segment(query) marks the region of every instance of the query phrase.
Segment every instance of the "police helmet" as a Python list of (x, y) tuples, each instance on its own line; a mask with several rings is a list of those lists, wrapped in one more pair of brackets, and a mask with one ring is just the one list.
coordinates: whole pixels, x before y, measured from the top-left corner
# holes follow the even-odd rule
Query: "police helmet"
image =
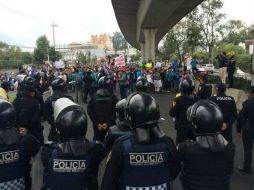
[(53, 91), (64, 91), (66, 86), (65, 83), (64, 79), (60, 78), (58, 78), (54, 80), (51, 84)]
[(134, 93), (129, 95), (126, 100), (125, 109), (126, 119), (129, 123), (132, 129), (137, 128), (148, 128), (153, 127), (157, 124), (160, 117), (160, 114), (159, 107), (155, 100), (151, 95), (144, 93), (138, 92), (140, 93)]
[(194, 91), (195, 87), (194, 81), (190, 80), (192, 79), (187, 78), (185, 79), (183, 79), (180, 84), (180, 91), (184, 94), (190, 94)]
[(192, 123), (192, 124), (194, 128), (194, 133), (198, 135), (207, 134), (215, 134), (219, 132), (220, 132), (223, 122), (223, 116), (221, 111), (217, 104), (209, 100), (200, 100), (193, 105), (188, 108), (187, 111), (187, 120)]
[(142, 91), (146, 92), (148, 88), (148, 82), (146, 78), (144, 77), (139, 77), (136, 82), (136, 91)]
[(31, 92), (35, 92), (36, 91), (35, 86), (35, 81), (32, 77), (26, 76), (28, 77), (25, 77), (21, 85), (23, 90), (25, 90)]
[(110, 85), (111, 82), (109, 78), (105, 76), (104, 76), (100, 78), (98, 82), (98, 89), (109, 89)]
[(123, 100), (118, 101), (116, 105), (115, 111), (116, 111), (117, 118), (121, 121), (125, 120), (125, 109), (126, 99), (121, 99)]
[(7, 128), (15, 127), (16, 115), (15, 109), (14, 108), (12, 104), (5, 100), (0, 99), (0, 129)]
[(87, 117), (85, 112), (82, 107), (76, 104), (69, 99), (67, 98), (60, 98), (55, 102), (54, 107), (54, 115), (55, 123), (58, 135), (60, 142), (62, 142), (73, 139), (77, 139), (80, 138), (85, 137), (87, 130)]

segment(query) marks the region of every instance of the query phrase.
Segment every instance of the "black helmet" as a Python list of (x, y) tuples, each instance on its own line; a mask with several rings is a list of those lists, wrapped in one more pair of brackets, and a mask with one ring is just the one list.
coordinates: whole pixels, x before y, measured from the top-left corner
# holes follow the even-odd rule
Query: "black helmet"
[(6, 128), (15, 127), (16, 115), (16, 113), (14, 108), (12, 104), (4, 100), (0, 99), (0, 129)]
[(192, 123), (195, 131), (193, 132), (199, 135), (200, 134), (215, 134), (219, 132), (220, 132), (223, 122), (223, 116), (221, 111), (217, 104), (209, 100), (200, 100), (193, 105), (188, 108), (187, 113), (187, 117), (188, 121)]
[(148, 88), (148, 82), (146, 78), (144, 77), (138, 77), (137, 81), (136, 82), (136, 91), (142, 91), (146, 92)]
[(158, 122), (160, 115), (159, 107), (155, 100), (151, 95), (144, 93), (138, 92), (140, 93), (134, 93), (129, 95), (127, 98), (125, 106), (125, 110), (126, 118), (130, 123), (130, 127), (133, 128), (149, 128), (155, 126)]
[(32, 91), (32, 92), (36, 91), (35, 86), (35, 81), (32, 77), (26, 76), (28, 77), (25, 77), (21, 85), (22, 86), (22, 90), (23, 89), (30, 92)]
[(121, 121), (125, 120), (125, 109), (126, 99), (121, 99), (123, 100), (118, 101), (116, 105), (115, 111), (116, 111), (117, 118)]
[(66, 86), (65, 83), (65, 82), (62, 78), (58, 78), (56, 79), (51, 83), (53, 91), (64, 91)]
[(63, 142), (72, 139), (77, 139), (83, 137), (85, 137), (87, 130), (87, 117), (84, 110), (78, 105), (71, 101), (70, 99), (66, 98), (60, 98), (55, 102), (54, 107), (54, 115), (56, 128), (58, 133), (60, 142)]
[(110, 78), (109, 78), (105, 76), (101, 77), (98, 81), (98, 89), (109, 89), (110, 88), (110, 84), (111, 84)]
[(110, 78), (106, 77), (108, 76), (104, 76), (100, 78), (98, 82), (98, 89), (97, 94), (102, 96), (106, 96), (109, 95), (109, 91), (111, 83)]
[(180, 84), (180, 91), (184, 94), (190, 94), (194, 91), (195, 87), (194, 81), (190, 80), (192, 79), (186, 78), (188, 79), (183, 79)]

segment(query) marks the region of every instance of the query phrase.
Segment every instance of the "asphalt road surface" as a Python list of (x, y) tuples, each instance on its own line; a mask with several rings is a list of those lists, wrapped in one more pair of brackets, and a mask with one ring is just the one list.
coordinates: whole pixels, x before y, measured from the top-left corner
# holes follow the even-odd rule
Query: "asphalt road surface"
[[(254, 185), (251, 187), (254, 182), (254, 175), (250, 175), (237, 171), (236, 167), (242, 163), (243, 157), (243, 150), (242, 141), (236, 135), (235, 125), (234, 127), (233, 134), (234, 141), (236, 146), (235, 163), (234, 171), (232, 175), (231, 182), (231, 190), (254, 190)], [(173, 122), (168, 113), (174, 97), (176, 93), (162, 92), (157, 93), (150, 93), (155, 98), (158, 103), (160, 107), (161, 117), (161, 127), (166, 134), (175, 140), (175, 135), (176, 135)], [(39, 190), (41, 186), (42, 182), (42, 177), (43, 169), (42, 165), (40, 161), (40, 155), (37, 155), (33, 160), (33, 169), (31, 174), (33, 178), (33, 190)], [(91, 121), (89, 119), (87, 135), (87, 138), (91, 140), (93, 137), (93, 133)], [(173, 182), (173, 190), (182, 190), (179, 178)], [(47, 122), (43, 122), (44, 128), (45, 140), (48, 133), (49, 126)], [(105, 162), (101, 163), (101, 168), (99, 172), (99, 181), (101, 181), (105, 164)], [(86, 109), (86, 104), (81, 103), (82, 106)], [(119, 92), (117, 92), (117, 96), (119, 97)]]

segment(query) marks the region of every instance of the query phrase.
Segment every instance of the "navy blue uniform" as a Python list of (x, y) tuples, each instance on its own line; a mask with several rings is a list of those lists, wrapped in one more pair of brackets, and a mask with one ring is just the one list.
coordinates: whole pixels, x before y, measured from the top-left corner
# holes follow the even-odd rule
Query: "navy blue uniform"
[(250, 98), (252, 99), (247, 100), (243, 103), (243, 107), (239, 114), (237, 122), (237, 132), (240, 133), (242, 132), (242, 136), (244, 151), (244, 159), (243, 168), (247, 171), (251, 171), (252, 167), (251, 168), (252, 158), (252, 154), (254, 135), (254, 98)]
[(103, 142), (106, 134), (108, 130), (101, 130), (103, 131), (98, 130), (98, 124), (102, 124), (105, 123), (109, 126), (108, 127), (115, 125), (115, 106), (117, 102), (117, 99), (115, 95), (111, 95), (101, 96), (97, 94), (97, 95), (90, 100), (87, 107), (87, 111), (90, 118), (93, 123), (94, 133), (94, 139), (99, 141), (102, 142)]
[[(180, 179), (181, 179), (184, 190), (230, 190), (230, 177), (232, 173), (234, 164), (234, 146), (232, 143), (228, 143), (222, 151), (214, 152), (207, 148), (202, 147), (197, 141), (186, 141), (183, 143), (179, 144), (178, 151), (179, 155), (183, 164), (183, 168)], [(205, 138), (208, 139), (209, 137)]]
[(193, 128), (191, 123), (187, 121), (187, 118), (186, 113), (188, 108), (194, 104), (197, 100), (197, 98), (193, 95), (180, 95), (174, 99), (175, 104), (172, 106), (169, 112), (170, 116), (175, 118), (175, 127), (177, 131), (176, 142), (177, 144), (184, 141), (185, 140), (190, 139), (194, 139), (195, 137), (193, 133)]
[(97, 176), (98, 166), (100, 162), (105, 156), (105, 152), (103, 147), (99, 144), (94, 145), (87, 140), (83, 139), (77, 140), (70, 140), (65, 143), (58, 144), (54, 143), (44, 147), (42, 153), (42, 160), (45, 168), (44, 175), (44, 180), (42, 190), (97, 190)]
[(237, 118), (237, 110), (235, 101), (233, 97), (225, 95), (226, 94), (219, 94), (221, 95), (214, 96), (209, 99), (211, 100), (217, 104), (221, 110), (223, 115), (224, 121), (227, 125), (227, 126), (226, 130), (222, 131), (221, 132), (221, 133), (227, 141), (232, 141), (232, 126)]
[(118, 139), (113, 146), (112, 151), (109, 155), (107, 162), (107, 166), (102, 183), (102, 190), (146, 190), (150, 189), (169, 190), (170, 188), (170, 181), (176, 178), (181, 169), (180, 163), (176, 155), (175, 147), (173, 141), (168, 137), (161, 138), (159, 139), (155, 138), (151, 139), (150, 144), (138, 144), (134, 139), (132, 134)]
[(31, 167), (29, 163), (32, 157), (36, 155), (39, 149), (40, 145), (36, 139), (29, 135), (19, 135), (16, 129), (12, 128), (13, 129), (1, 130), (0, 133), (0, 190), (31, 190), (31, 182), (30, 173)]
[[(110, 151), (114, 143), (118, 138), (128, 134), (130, 133), (130, 127), (125, 123), (126, 126), (121, 126), (117, 125), (117, 126), (110, 127), (106, 136), (104, 142), (105, 147), (108, 152)], [(123, 125), (125, 124), (123, 123), (122, 123)]]
[(212, 85), (205, 82), (204, 84), (200, 85), (198, 90), (197, 95), (198, 99), (206, 99), (210, 97), (211, 97), (212, 93)]

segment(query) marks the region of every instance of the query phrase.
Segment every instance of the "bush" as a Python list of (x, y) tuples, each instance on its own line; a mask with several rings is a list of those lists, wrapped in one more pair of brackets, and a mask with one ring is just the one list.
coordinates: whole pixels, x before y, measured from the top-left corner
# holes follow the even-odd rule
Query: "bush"
[(236, 58), (236, 64), (239, 68), (245, 72), (250, 72), (251, 64), (251, 55), (244, 53), (246, 54), (240, 54), (236, 56), (237, 60)]
[[(233, 87), (237, 89), (244, 90), (244, 91), (251, 85), (251, 81), (247, 80), (248, 79), (238, 78), (234, 77), (234, 83)], [(215, 84), (219, 83), (220, 81), (221, 83), (221, 80), (219, 76), (209, 75), (208, 78), (208, 83)]]

